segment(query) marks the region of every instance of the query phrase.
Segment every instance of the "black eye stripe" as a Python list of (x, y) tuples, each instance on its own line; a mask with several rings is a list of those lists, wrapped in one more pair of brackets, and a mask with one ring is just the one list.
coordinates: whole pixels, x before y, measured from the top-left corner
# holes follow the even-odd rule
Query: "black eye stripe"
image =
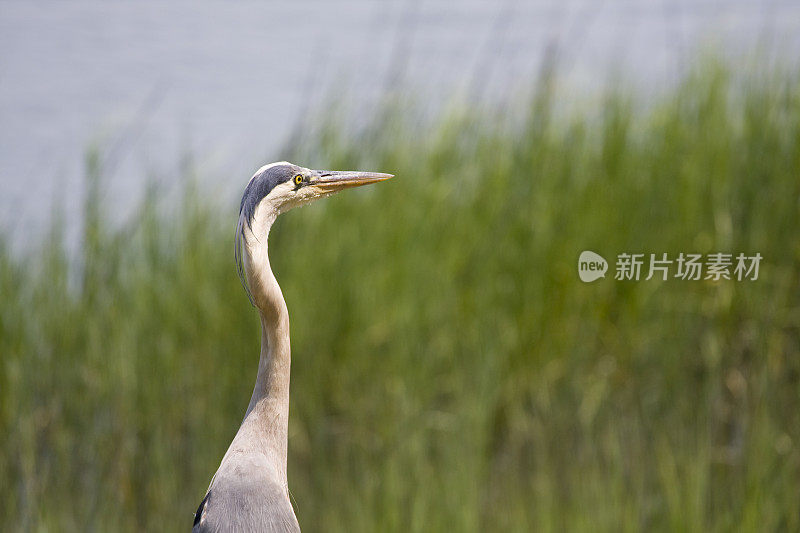
[(300, 170), (297, 166), (290, 164), (278, 164), (270, 166), (262, 171), (253, 176), (245, 189), (240, 206), (240, 214), (249, 227), (252, 222), (256, 207), (261, 200), (271, 192), (274, 187), (285, 182), (293, 183), (294, 176), (298, 175)]

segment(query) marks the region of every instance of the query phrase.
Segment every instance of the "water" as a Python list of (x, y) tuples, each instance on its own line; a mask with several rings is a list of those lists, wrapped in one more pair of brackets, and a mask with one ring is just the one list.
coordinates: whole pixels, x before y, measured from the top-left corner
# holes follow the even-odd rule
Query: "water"
[(736, 59), (750, 57), (755, 49), (792, 60), (800, 49), (800, 3), (790, 1), (752, 2), (747, 0), (716, 2), (688, 0), (593, 2), (451, 2), (442, 0), (375, 2), (350, 0), (282, 2), (182, 2), (160, 3), (85, 1), (0, 1), (0, 224), (17, 243), (46, 229), (53, 205), (63, 206), (69, 234), (78, 235), (86, 148), (93, 144), (102, 147), (109, 174), (105, 196), (109, 212), (121, 220), (130, 212), (149, 178), (168, 183), (177, 176), (182, 154), (194, 153), (208, 187), (233, 200), (253, 171), (264, 162), (281, 157), (280, 149), (299, 120), (333, 91), (371, 102), (386, 92), (413, 90), (432, 102), (446, 102), (455, 96), (483, 101), (505, 97), (534, 77), (547, 45), (558, 44), (563, 74), (576, 95), (601, 87), (611, 72), (622, 72), (649, 92), (675, 80), (688, 66), (698, 46), (711, 45)]

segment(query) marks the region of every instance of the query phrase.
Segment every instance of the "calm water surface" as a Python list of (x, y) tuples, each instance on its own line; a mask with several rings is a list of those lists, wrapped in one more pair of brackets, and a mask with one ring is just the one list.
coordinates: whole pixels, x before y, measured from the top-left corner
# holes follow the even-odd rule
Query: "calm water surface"
[(388, 91), (412, 90), (427, 102), (445, 103), (456, 97), (478, 101), (508, 97), (534, 77), (548, 43), (558, 44), (565, 82), (577, 95), (598, 90), (613, 72), (622, 72), (648, 93), (671, 83), (688, 67), (697, 47), (711, 46), (737, 61), (764, 50), (767, 58), (794, 58), (800, 50), (800, 1), (701, 1), (691, 0), (579, 2), (372, 1), (212, 2), (0, 1), (0, 224), (18, 245), (24, 235), (37, 235), (46, 229), (53, 205), (64, 206), (69, 234), (74, 241), (79, 225), (86, 147), (100, 145), (110, 163), (105, 195), (110, 213), (120, 220), (130, 213), (149, 178), (168, 184), (177, 178), (182, 154), (194, 153), (207, 186), (232, 200), (259, 164), (281, 157), (280, 149), (298, 120), (335, 91), (372, 103)]

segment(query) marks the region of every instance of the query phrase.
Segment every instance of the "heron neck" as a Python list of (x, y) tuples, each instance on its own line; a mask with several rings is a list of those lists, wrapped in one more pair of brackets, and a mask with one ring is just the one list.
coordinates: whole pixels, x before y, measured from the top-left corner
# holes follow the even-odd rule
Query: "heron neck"
[(277, 403), (288, 416), (290, 372), (290, 363), (291, 359), (289, 317), (287, 308), (277, 281), (267, 265), (266, 270), (271, 280), (265, 287), (265, 293), (257, 298), (261, 328), (261, 347), (258, 372), (255, 387), (248, 409), (248, 413), (252, 410), (264, 399)]
[(290, 368), (290, 337), (288, 309), (277, 281), (270, 267), (267, 249), (266, 235), (261, 242), (248, 250), (248, 259), (251, 266), (249, 280), (255, 303), (259, 311), (261, 327), (261, 350), (255, 387), (245, 415), (244, 425), (252, 425), (265, 452), (274, 460), (285, 483), (288, 431)]

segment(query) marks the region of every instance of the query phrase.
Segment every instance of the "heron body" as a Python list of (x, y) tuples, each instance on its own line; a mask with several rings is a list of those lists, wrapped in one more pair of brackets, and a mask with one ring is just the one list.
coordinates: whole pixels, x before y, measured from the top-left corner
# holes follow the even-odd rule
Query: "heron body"
[(270, 228), (280, 214), (290, 209), (330, 195), (343, 189), (377, 182), (393, 177), (388, 174), (359, 172), (314, 171), (284, 161), (264, 166), (251, 178), (242, 199), (235, 240), (236, 257), (240, 276), (251, 302), (258, 309), (261, 326), (261, 351), (254, 390), (242, 423), (223, 458), (195, 515), (193, 532), (296, 532), (300, 528), (289, 498), (286, 465), (287, 461), (290, 367), (291, 360), (288, 310), (277, 281), (270, 267), (267, 245)]

